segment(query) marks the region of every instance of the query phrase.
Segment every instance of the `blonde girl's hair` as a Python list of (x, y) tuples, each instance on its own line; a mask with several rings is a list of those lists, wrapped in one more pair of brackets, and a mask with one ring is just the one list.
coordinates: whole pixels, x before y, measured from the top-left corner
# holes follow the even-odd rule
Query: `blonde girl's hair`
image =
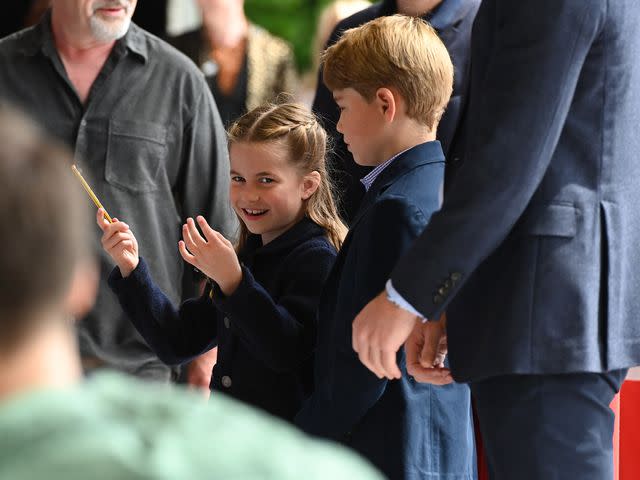
[[(295, 103), (284, 103), (262, 105), (250, 111), (238, 119), (230, 128), (228, 133), (229, 145), (240, 142), (255, 143), (279, 142), (284, 145), (288, 153), (288, 159), (304, 175), (317, 171), (321, 179), (318, 189), (305, 203), (305, 215), (327, 231), (327, 238), (336, 249), (340, 249), (347, 232), (347, 228), (340, 218), (334, 198), (333, 186), (329, 177), (326, 164), (327, 134), (315, 117), (304, 105)], [(249, 235), (247, 228), (241, 220), (237, 250), (240, 251), (244, 246)]]

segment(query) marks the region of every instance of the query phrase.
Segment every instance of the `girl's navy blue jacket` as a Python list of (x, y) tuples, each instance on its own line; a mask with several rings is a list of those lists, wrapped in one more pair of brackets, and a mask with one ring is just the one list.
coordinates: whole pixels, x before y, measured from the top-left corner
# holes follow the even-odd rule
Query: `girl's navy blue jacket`
[(117, 266), (109, 276), (109, 284), (137, 329), (155, 352), (167, 364), (181, 364), (218, 345), (218, 362), (214, 368), (211, 387), (286, 419), (292, 419), (311, 389), (313, 378), (311, 360), (316, 338), (316, 311), (322, 288), (336, 256), (336, 249), (329, 243), (324, 229), (306, 218), (263, 247), (260, 236), (251, 235), (239, 256), (242, 265), (243, 277), (239, 287), (231, 296), (225, 297), (217, 286), (207, 287), (201, 297), (185, 301), (178, 310), (153, 282), (143, 258), (129, 277), (123, 279)]

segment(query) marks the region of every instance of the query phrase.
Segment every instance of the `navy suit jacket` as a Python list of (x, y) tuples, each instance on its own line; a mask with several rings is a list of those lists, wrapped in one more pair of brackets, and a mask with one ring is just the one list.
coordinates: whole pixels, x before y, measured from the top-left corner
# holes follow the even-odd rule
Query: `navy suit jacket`
[(408, 254), (400, 260), (391, 278), (397, 291), (428, 318), (437, 318), (447, 309), (450, 362), (455, 379), (466, 381), (506, 374), (549, 374), (573, 372), (602, 372), (640, 364), (640, 186), (640, 28), (640, 3), (636, 0), (484, 0), (478, 13), (473, 34), (472, 71), (465, 160), (440, 209)]
[(455, 384), (441, 387), (418, 383), (406, 375), (403, 352), (399, 356), (404, 376), (398, 381), (380, 380), (362, 365), (352, 347), (351, 327), (353, 318), (362, 307), (384, 288), (385, 282), (399, 257), (420, 233), (440, 204), (444, 172), (444, 157), (439, 142), (429, 142), (415, 147), (396, 158), (376, 179), (366, 195), (324, 288), (319, 306), (318, 343), (315, 359), (315, 392), (296, 418), (296, 423), (309, 433), (342, 441), (369, 459), (390, 478), (422, 479), (427, 473), (461, 479), (475, 478), (474, 452), (469, 390), (467, 386)]
[[(446, 110), (439, 124), (437, 136), (450, 163), (447, 167), (447, 182), (456, 167), (458, 155), (450, 155), (450, 146), (457, 130), (459, 118), (467, 98), (471, 27), (481, 0), (444, 0), (436, 9), (424, 18), (434, 27), (450, 53), (454, 67), (454, 86), (452, 95)], [(363, 198), (365, 191), (359, 180), (372, 169), (356, 164), (336, 128), (340, 113), (331, 93), (324, 84), (322, 78), (322, 70), (319, 71), (318, 84), (313, 104), (313, 109), (332, 138), (335, 145), (332, 160), (335, 181), (341, 196), (341, 215), (350, 223), (353, 219)], [(383, 0), (341, 21), (334, 29), (327, 44), (329, 46), (335, 43), (346, 29), (355, 28), (373, 19), (397, 13), (396, 0)]]
[(311, 358), (316, 338), (316, 310), (323, 285), (337, 253), (327, 239), (324, 229), (306, 218), (263, 247), (259, 235), (251, 235), (239, 258), (243, 265), (243, 278), (236, 291), (226, 298), (216, 285), (210, 298), (210, 286), (201, 297), (188, 300), (177, 309), (152, 280), (143, 260), (127, 279), (122, 277), (116, 266), (108, 281), (136, 328), (162, 361), (168, 364), (183, 363), (218, 345), (218, 360), (213, 372), (211, 387), (283, 418), (291, 420), (311, 390), (313, 378)]

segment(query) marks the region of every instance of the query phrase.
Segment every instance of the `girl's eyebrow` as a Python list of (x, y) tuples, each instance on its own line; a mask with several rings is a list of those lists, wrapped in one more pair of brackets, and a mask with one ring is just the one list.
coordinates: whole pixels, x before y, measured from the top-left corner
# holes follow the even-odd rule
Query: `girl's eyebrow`
[[(267, 171), (263, 171), (255, 174), (256, 177), (265, 176), (277, 176), (277, 175)], [(234, 175), (243, 176), (243, 175), (236, 171), (232, 169), (231, 171), (230, 169), (230, 175)]]

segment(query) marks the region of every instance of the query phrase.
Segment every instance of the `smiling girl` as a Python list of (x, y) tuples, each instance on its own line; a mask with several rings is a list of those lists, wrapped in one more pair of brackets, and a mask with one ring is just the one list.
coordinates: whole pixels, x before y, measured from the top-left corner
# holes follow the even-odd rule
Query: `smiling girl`
[(168, 364), (181, 364), (218, 345), (218, 362), (214, 368), (211, 387), (284, 418), (292, 419), (311, 387), (312, 377), (310, 362), (316, 335), (316, 309), (322, 287), (347, 230), (338, 216), (325, 166), (326, 134), (313, 115), (300, 105), (283, 104), (258, 107), (240, 118), (231, 128), (229, 134), (231, 174), (230, 202), (241, 221), (239, 241), (235, 249), (229, 241), (211, 228), (203, 217), (186, 220), (178, 247), (182, 257), (210, 278), (202, 296), (185, 302), (177, 309), (153, 282), (145, 261), (138, 256), (137, 242), (128, 225), (116, 219), (109, 225), (100, 209), (96, 218), (104, 234), (101, 244), (117, 265), (108, 282), (137, 329), (162, 360)]

